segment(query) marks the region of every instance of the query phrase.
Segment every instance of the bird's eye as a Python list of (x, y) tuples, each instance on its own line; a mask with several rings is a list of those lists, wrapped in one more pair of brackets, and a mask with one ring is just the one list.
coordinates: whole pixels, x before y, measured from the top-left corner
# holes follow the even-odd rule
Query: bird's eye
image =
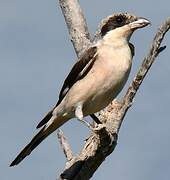
[(117, 18), (116, 16), (116, 22), (119, 24), (123, 23), (124, 19), (122, 16), (118, 16)]

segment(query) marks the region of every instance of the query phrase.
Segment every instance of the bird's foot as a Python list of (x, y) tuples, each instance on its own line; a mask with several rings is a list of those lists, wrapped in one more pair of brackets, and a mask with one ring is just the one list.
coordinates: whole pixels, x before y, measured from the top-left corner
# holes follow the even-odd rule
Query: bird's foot
[(80, 121), (82, 123), (92, 131), (94, 132), (94, 129), (92, 125), (83, 119), (79, 119), (78, 117), (78, 121)]

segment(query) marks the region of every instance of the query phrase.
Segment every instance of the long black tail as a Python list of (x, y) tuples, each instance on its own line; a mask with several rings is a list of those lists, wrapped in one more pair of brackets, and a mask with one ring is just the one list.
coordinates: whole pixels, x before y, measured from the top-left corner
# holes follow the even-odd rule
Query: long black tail
[(36, 134), (30, 142), (19, 154), (10, 165), (11, 166), (17, 165), (18, 164), (27, 156), (41, 143), (44, 139), (58, 128), (64, 123), (68, 120), (67, 119), (62, 117), (58, 117), (58, 118), (52, 121), (51, 119), (37, 134)]
[(30, 143), (23, 149), (15, 159), (10, 165), (11, 166), (17, 165), (18, 164), (27, 156), (46, 138), (46, 134), (45, 136), (44, 131), (45, 127), (43, 127), (39, 132), (38, 134), (34, 136)]

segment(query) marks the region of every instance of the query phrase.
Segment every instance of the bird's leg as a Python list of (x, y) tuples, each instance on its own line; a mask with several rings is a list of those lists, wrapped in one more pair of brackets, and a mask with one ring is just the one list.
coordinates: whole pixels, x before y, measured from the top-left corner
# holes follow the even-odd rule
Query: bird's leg
[(82, 108), (82, 104), (78, 104), (78, 105), (75, 110), (75, 115), (79, 121), (85, 125), (93, 131), (93, 128), (90, 123), (89, 123), (83, 119), (83, 113)]
[(90, 115), (93, 120), (98, 124), (102, 124), (102, 123), (95, 114), (92, 114)]

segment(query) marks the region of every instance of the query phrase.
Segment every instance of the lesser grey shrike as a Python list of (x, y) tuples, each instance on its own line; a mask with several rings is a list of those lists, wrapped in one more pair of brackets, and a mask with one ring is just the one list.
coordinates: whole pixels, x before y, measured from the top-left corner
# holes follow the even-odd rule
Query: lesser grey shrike
[(11, 164), (10, 166), (16, 165), (19, 163), (28, 155), (48, 136), (66, 122), (71, 119), (75, 117), (82, 121), (84, 117), (90, 115), (99, 111), (106, 107), (120, 92), (124, 86), (128, 78), (131, 68), (132, 62), (132, 58), (134, 54), (134, 47), (129, 41), (130, 37), (136, 29), (144, 27), (151, 23), (147, 19), (126, 13), (120, 13), (118, 14), (114, 14), (108, 17), (104, 22), (100, 29), (99, 35), (100, 33), (101, 38), (85, 51), (78, 61), (73, 67), (64, 82), (64, 84), (59, 95), (59, 99), (56, 105), (44, 118), (38, 125), (37, 128), (43, 127), (33, 138), (27, 146), (25, 147)]

